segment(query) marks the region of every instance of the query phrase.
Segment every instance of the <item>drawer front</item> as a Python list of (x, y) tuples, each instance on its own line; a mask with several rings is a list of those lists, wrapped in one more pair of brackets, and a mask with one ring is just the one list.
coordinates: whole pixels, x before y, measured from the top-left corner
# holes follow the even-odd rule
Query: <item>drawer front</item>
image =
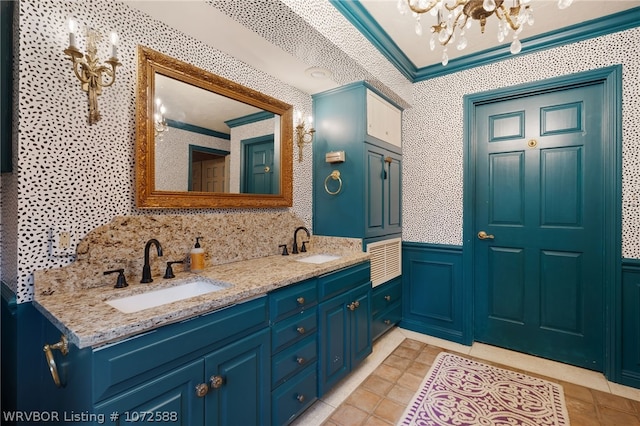
[(272, 321), (277, 321), (292, 314), (309, 308), (313, 306), (317, 303), (317, 279), (312, 279), (274, 291), (269, 294), (270, 314)]
[(378, 286), (373, 289), (373, 293), (372, 311), (373, 315), (385, 309), (401, 300), (402, 288), (401, 279), (395, 279), (387, 283)]
[(307, 368), (293, 380), (285, 383), (279, 387), (272, 393), (273, 397), (272, 411), (273, 425), (284, 425), (290, 423), (298, 415), (313, 403), (317, 398), (317, 383), (316, 364), (312, 364)]
[(398, 301), (396, 304), (385, 310), (373, 317), (372, 326), (372, 336), (373, 340), (375, 340), (400, 321), (402, 317), (402, 312), (401, 305)]
[(317, 331), (317, 307), (310, 310), (301, 312), (285, 320), (278, 323), (272, 327), (272, 352), (275, 353), (295, 342), (301, 340)]
[(369, 262), (366, 262), (335, 272), (321, 276), (318, 281), (318, 285), (320, 300), (324, 300), (349, 290), (369, 281), (370, 281), (370, 266)]
[(272, 358), (272, 381), (273, 387), (277, 386), (284, 380), (292, 376), (305, 368), (310, 364), (315, 362), (317, 358), (317, 335), (307, 337), (303, 340), (279, 353)]
[(94, 401), (98, 401), (176, 367), (176, 360), (195, 352), (225, 344), (230, 339), (236, 339), (268, 325), (267, 297), (260, 298), (226, 308), (182, 322), (161, 327), (150, 332), (110, 345), (99, 348), (93, 351), (94, 362), (93, 377)]

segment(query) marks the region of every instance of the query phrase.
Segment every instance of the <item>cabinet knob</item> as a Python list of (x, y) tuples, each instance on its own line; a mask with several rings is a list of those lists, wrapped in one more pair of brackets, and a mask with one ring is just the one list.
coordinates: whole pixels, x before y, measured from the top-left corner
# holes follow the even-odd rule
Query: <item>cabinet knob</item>
[(354, 311), (356, 307), (355, 308), (355, 303), (353, 302), (349, 304), (348, 303), (347, 307), (349, 310)]
[(210, 378), (210, 387), (213, 389), (218, 389), (224, 385), (225, 381), (223, 377), (219, 375), (215, 375)]
[(304, 364), (306, 360), (302, 357), (297, 357), (296, 362), (300, 365)]
[(305, 396), (301, 394), (298, 394), (296, 397), (297, 400), (301, 403), (303, 403), (305, 400)]
[(385, 295), (384, 298), (387, 302), (391, 300), (391, 296), (389, 295)]
[(202, 398), (200, 397), (204, 397), (208, 392), (209, 388), (210, 387), (206, 385), (208, 384), (203, 383), (199, 383), (195, 388), (196, 392), (196, 396)]
[(391, 321), (387, 319), (388, 320), (384, 320), (384, 324), (386, 325), (390, 325)]
[(354, 304), (356, 309), (359, 308), (360, 304), (359, 301), (355, 301)]
[(304, 334), (305, 332), (305, 328), (301, 326), (300, 327), (296, 327), (298, 328), (296, 329), (299, 334)]
[(299, 305), (304, 305), (305, 301), (304, 297), (298, 297), (296, 300)]

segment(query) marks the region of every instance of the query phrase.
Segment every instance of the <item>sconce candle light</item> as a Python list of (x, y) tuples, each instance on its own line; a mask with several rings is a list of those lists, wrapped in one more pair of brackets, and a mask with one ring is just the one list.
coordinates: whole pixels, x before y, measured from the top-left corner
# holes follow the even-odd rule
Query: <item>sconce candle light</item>
[(306, 123), (302, 118), (302, 114), (299, 110), (296, 115), (297, 119), (296, 118), (297, 123), (296, 128), (297, 143), (299, 150), (299, 156), (298, 161), (301, 162), (303, 161), (303, 147), (305, 143), (311, 143), (313, 139), (313, 134), (315, 133), (315, 129), (311, 126), (313, 119), (310, 115), (308, 118), (309, 129), (306, 129)]
[(155, 107), (156, 107), (154, 115), (155, 131), (155, 135), (162, 139), (163, 132), (168, 132), (169, 128), (166, 121), (165, 116), (166, 109), (162, 102), (160, 98), (155, 98)]
[(90, 125), (95, 123), (101, 119), (101, 115), (98, 108), (97, 96), (102, 93), (102, 88), (111, 86), (115, 82), (116, 76), (116, 67), (120, 65), (117, 58), (117, 49), (118, 37), (116, 33), (112, 33), (110, 38), (112, 46), (111, 57), (105, 61), (109, 66), (99, 64), (99, 60), (97, 56), (97, 51), (96, 42), (101, 39), (101, 35), (93, 29), (87, 29), (86, 41), (87, 39), (86, 55), (81, 53), (76, 44), (76, 37), (77, 23), (71, 19), (69, 21), (69, 47), (63, 51), (72, 62), (73, 72), (80, 81), (82, 89), (88, 93), (89, 103), (89, 114), (88, 121)]

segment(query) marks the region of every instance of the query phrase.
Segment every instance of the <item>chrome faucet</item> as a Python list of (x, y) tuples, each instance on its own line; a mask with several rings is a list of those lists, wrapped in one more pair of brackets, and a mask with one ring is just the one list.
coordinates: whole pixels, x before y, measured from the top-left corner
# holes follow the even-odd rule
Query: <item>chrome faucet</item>
[[(294, 232), (293, 245), (292, 250), (292, 254), (297, 254), (299, 253), (298, 249), (297, 240), (297, 235), (298, 231), (303, 230), (306, 232), (308, 238), (310, 238), (310, 234), (309, 230), (305, 227), (303, 226), (299, 226)], [(306, 250), (304, 243), (301, 252), (305, 252)]]
[(153, 281), (151, 273), (149, 254), (149, 252), (151, 245), (155, 245), (157, 249), (157, 256), (163, 256), (162, 248), (160, 242), (155, 239), (151, 239), (146, 242), (144, 253), (144, 263), (142, 275), (141, 283), (149, 283)]

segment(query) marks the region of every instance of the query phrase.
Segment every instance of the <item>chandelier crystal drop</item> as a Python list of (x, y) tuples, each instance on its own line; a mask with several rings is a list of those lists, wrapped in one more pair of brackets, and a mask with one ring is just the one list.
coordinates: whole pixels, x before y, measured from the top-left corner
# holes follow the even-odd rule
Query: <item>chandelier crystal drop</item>
[[(531, 5), (534, 0), (398, 0), (397, 8), (400, 14), (411, 12), (416, 20), (415, 31), (419, 36), (423, 34), (423, 24), (420, 19), (423, 14), (429, 13), (437, 19), (430, 29), (432, 35), (429, 42), (431, 51), (435, 49), (435, 44), (439, 43), (444, 48), (442, 60), (443, 67), (449, 60), (446, 49), (449, 44), (458, 39), (456, 46), (457, 50), (463, 50), (468, 44), (465, 33), (472, 25), (475, 20), (479, 23), (481, 33), (484, 34), (487, 19), (493, 16), (498, 20), (498, 30), (497, 39), (501, 43), (510, 36), (512, 40), (510, 52), (517, 55), (522, 49), (520, 35), (525, 25), (533, 26), (534, 22), (533, 9)], [(570, 6), (573, 0), (557, 0), (558, 9), (564, 9)]]

